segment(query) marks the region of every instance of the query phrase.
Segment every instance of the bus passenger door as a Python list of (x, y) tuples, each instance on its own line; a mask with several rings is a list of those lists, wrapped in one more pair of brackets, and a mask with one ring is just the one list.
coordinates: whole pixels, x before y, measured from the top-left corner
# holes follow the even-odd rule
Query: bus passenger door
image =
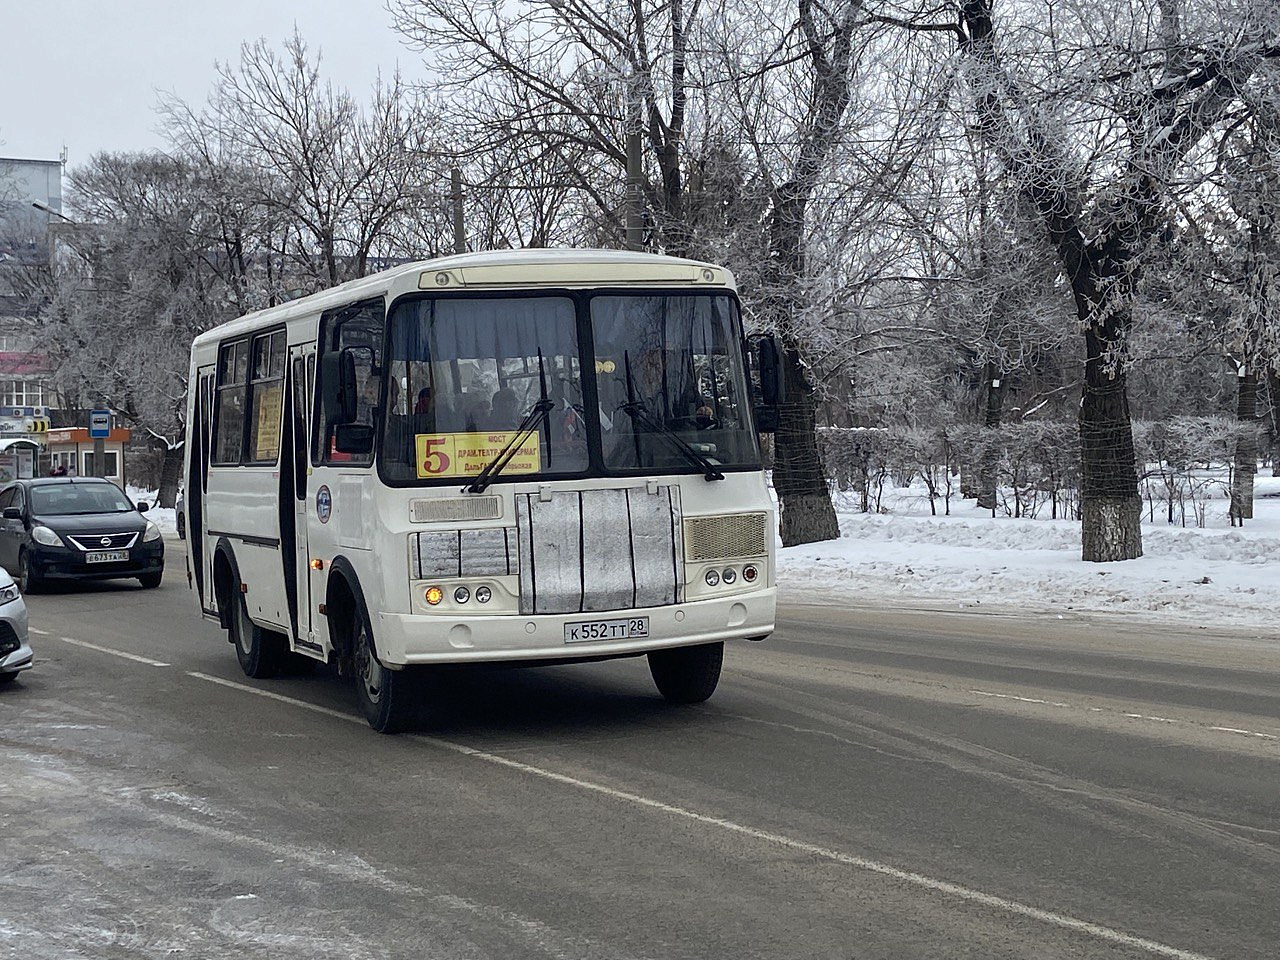
[(311, 576), (308, 529), (310, 456), (309, 451), (309, 425), (312, 408), (312, 373), (314, 369), (314, 348), (310, 346), (295, 346), (290, 349), (290, 386), (291, 428), (288, 434), (292, 442), (291, 471), (291, 500), (293, 515), (293, 544), (281, 544), (282, 550), (290, 549), (295, 560), (287, 590), (289, 594), (291, 619), (298, 647), (320, 655), (324, 647), (315, 633), (312, 617)]

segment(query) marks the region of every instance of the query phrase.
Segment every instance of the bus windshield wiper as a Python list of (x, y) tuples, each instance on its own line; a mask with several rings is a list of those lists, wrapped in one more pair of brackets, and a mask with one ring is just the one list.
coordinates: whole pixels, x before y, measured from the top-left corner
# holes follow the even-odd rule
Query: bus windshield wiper
[(620, 408), (630, 416), (634, 424), (638, 424), (668, 439), (679, 453), (692, 463), (702, 469), (707, 481), (724, 480), (724, 475), (714, 463), (697, 450), (675, 431), (651, 417), (641, 402), (633, 400), (623, 403)]
[(541, 349), (538, 353), (541, 397), (526, 414), (512, 437), (462, 491), (470, 493), (481, 493), (493, 482), (514, 456), (527, 437), (540, 427), (556, 404), (548, 398)]
[(493, 482), (514, 456), (522, 443), (538, 429), (554, 407), (554, 402), (548, 399), (540, 399), (528, 412), (511, 438), (463, 491), (471, 493), (481, 493)]

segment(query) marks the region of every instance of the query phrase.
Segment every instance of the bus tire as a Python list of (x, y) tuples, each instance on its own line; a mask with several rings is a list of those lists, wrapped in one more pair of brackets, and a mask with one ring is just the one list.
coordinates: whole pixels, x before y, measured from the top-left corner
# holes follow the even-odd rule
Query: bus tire
[(415, 722), (421, 686), (417, 672), (410, 668), (392, 670), (381, 664), (377, 656), (370, 620), (362, 598), (356, 596), (351, 641), (358, 704), (362, 714), (375, 731), (386, 734), (400, 733)]
[(724, 646), (723, 641), (699, 645), (651, 651), (647, 656), (651, 674), (660, 693), (669, 703), (692, 704), (705, 701), (715, 692), (721, 672)]
[(287, 641), (284, 635), (265, 629), (252, 623), (242, 596), (233, 604), (234, 608), (230, 615), (230, 637), (235, 647), (237, 659), (245, 675), (251, 678), (260, 679), (275, 676), (280, 672), (288, 653)]

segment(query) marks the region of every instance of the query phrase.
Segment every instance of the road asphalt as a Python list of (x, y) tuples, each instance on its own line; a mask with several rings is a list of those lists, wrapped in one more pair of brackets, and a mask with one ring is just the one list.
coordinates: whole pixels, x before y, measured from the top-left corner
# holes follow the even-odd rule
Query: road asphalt
[(37, 667), (0, 691), (0, 957), (43, 958), (840, 958), (1274, 958), (1280, 955), (1280, 630), (1264, 635), (1118, 619), (1051, 619), (992, 613), (783, 605), (771, 640), (730, 644), (718, 694), (700, 707), (672, 707), (657, 697), (643, 659), (535, 669), (451, 669), (440, 674), (431, 711), (414, 734), (379, 737), (356, 716), (352, 690), (325, 669), (261, 682), (245, 679), (223, 634), (199, 617), (183, 573), (184, 544), (170, 540), (168, 579), (158, 591), (127, 583), (78, 587), (29, 598)]

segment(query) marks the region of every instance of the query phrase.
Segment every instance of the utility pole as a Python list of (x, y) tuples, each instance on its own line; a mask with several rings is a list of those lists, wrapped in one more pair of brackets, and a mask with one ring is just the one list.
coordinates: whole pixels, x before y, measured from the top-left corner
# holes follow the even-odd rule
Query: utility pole
[(459, 254), (467, 252), (467, 248), (464, 219), (463, 197), (461, 172), (459, 168), (455, 167), (451, 169), (451, 194), (453, 221), (454, 252)]
[(626, 140), (626, 245), (628, 249), (637, 251), (643, 249), (643, 220), (641, 212), (641, 184), (642, 180), (641, 159), (641, 137), (638, 132), (628, 133)]

